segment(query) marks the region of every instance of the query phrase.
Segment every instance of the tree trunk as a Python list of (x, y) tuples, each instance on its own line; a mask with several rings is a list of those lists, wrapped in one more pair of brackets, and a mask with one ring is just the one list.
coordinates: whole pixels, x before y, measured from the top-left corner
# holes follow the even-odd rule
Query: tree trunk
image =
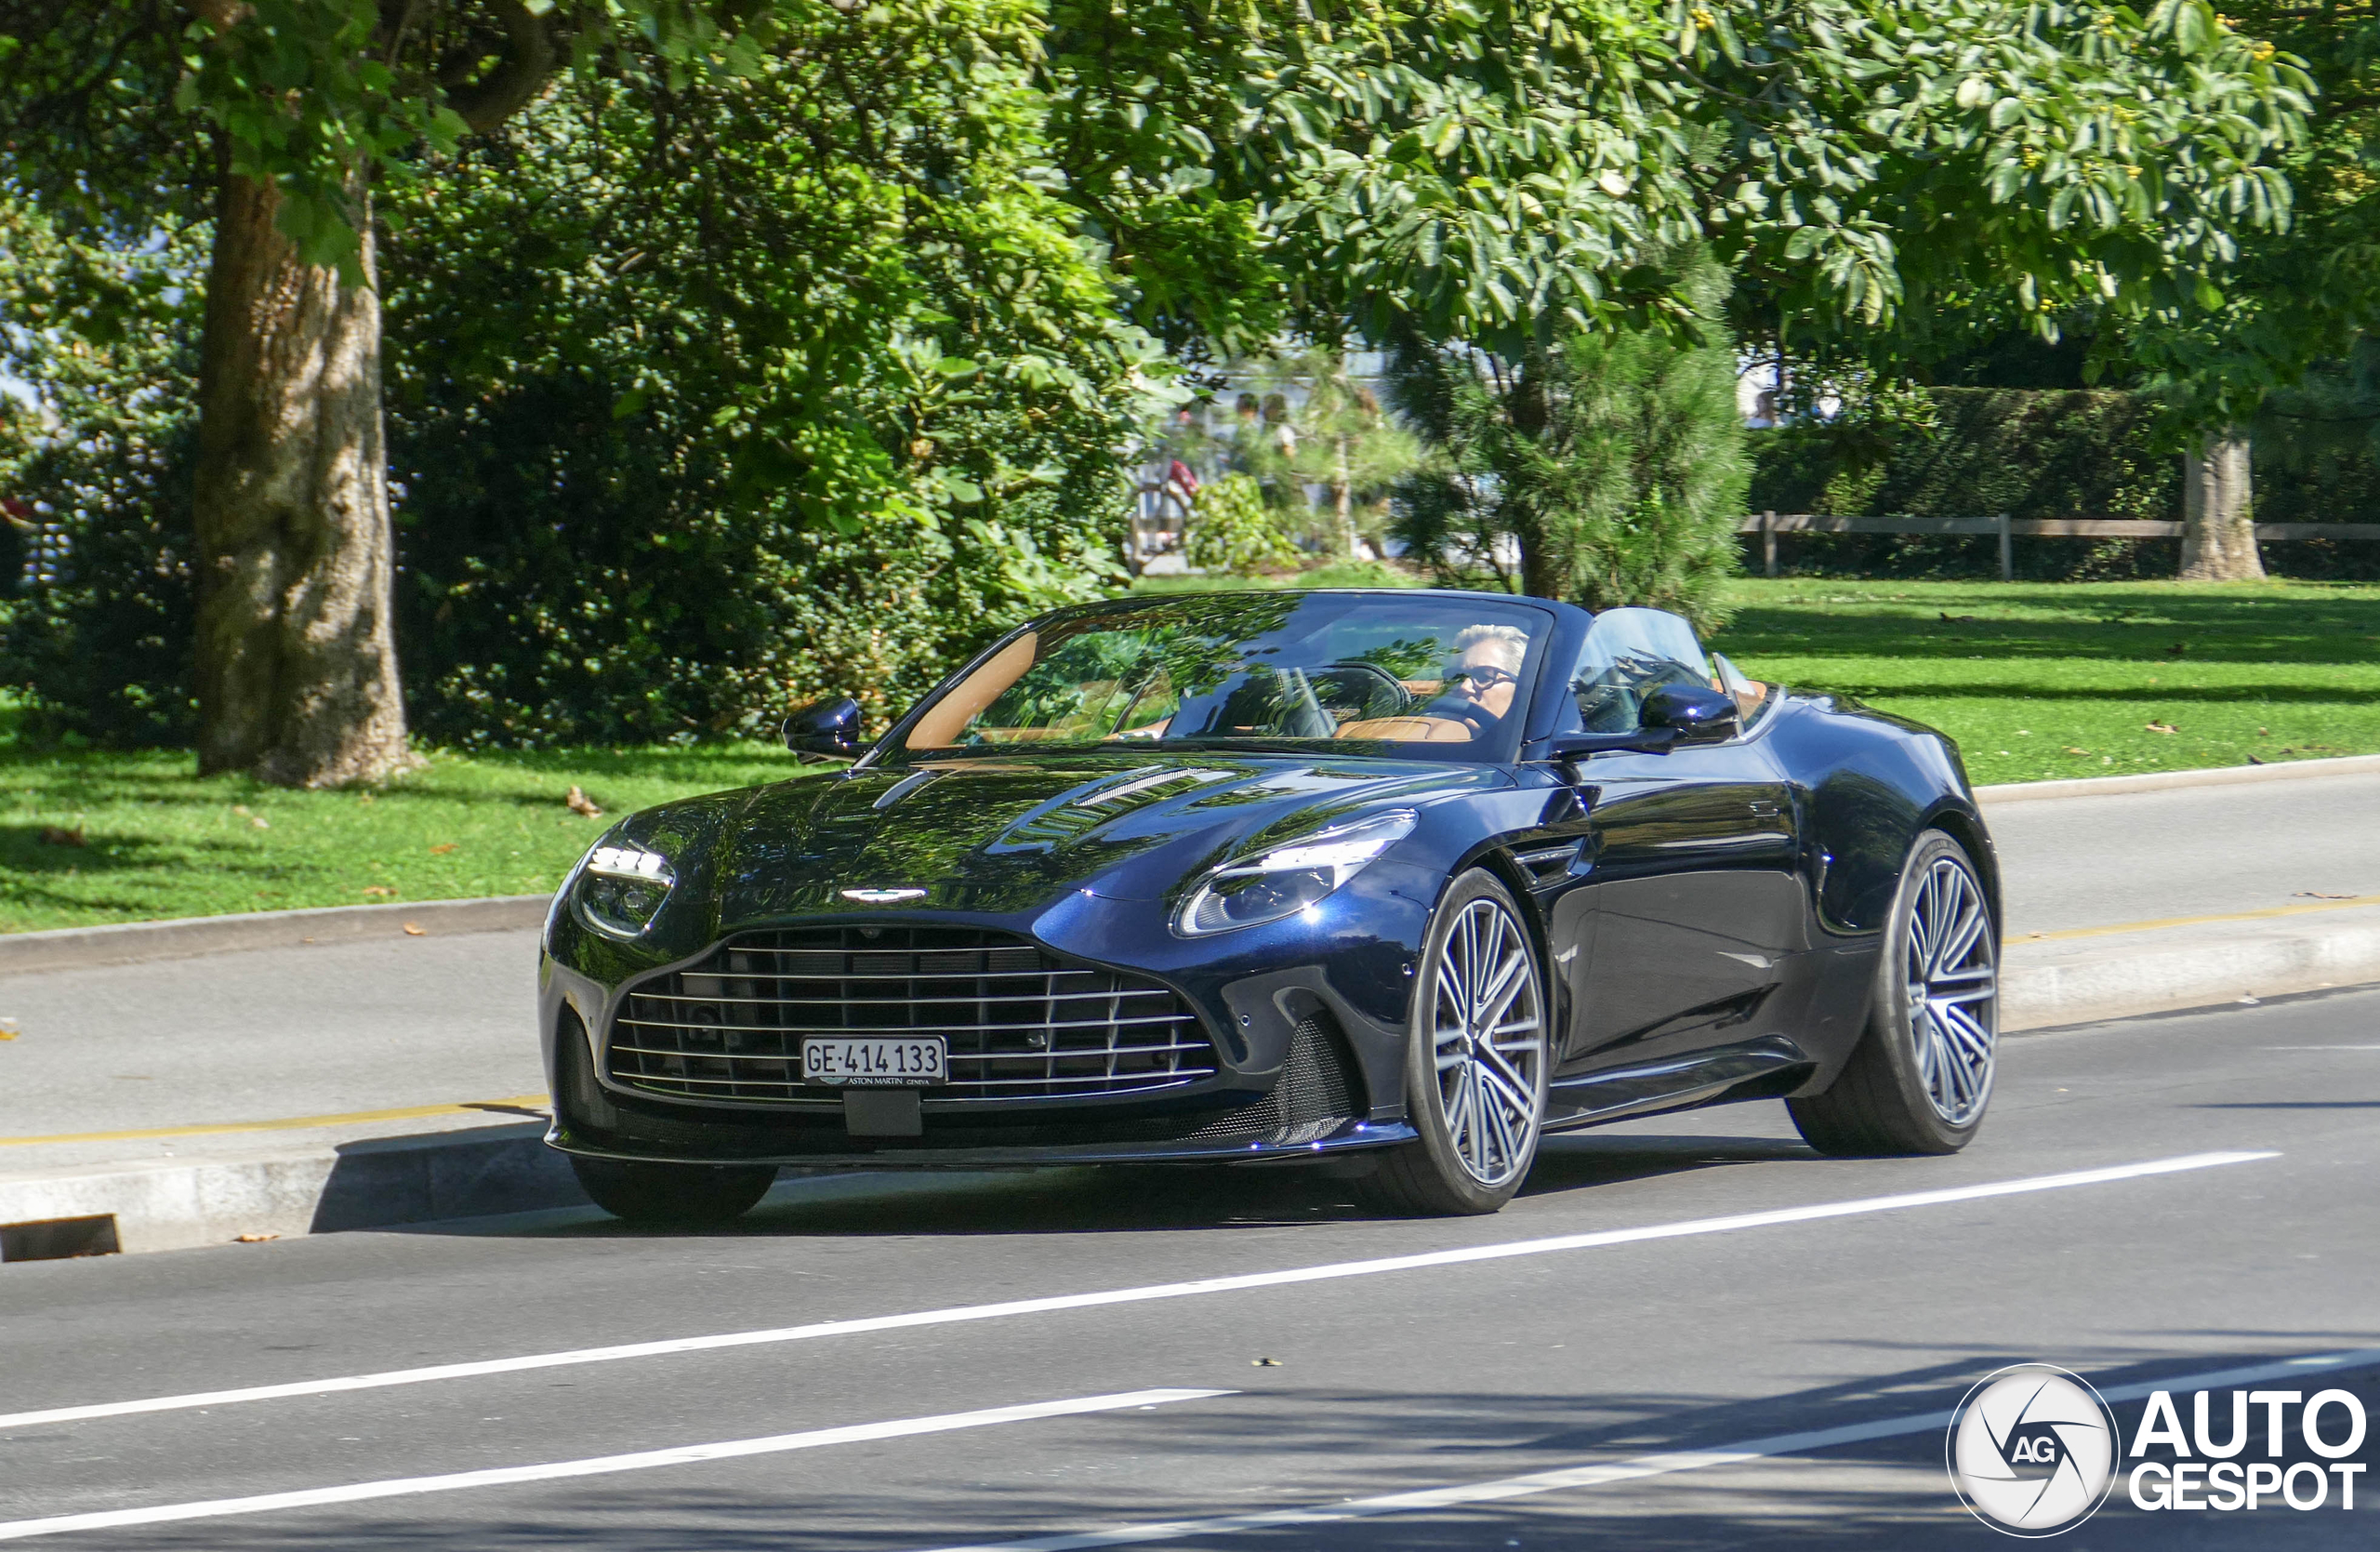
[(1348, 559), (1356, 559), (1358, 540), (1352, 511), (1352, 479), (1349, 458), (1348, 436), (1342, 432), (1335, 437), (1335, 458), (1330, 489), (1340, 545)]
[(2251, 444), (2241, 431), (2231, 430), (2211, 434), (2184, 456), (2184, 525), (2180, 576), (2185, 580), (2254, 580), (2265, 577), (2253, 530)]
[(200, 372), (201, 424), (194, 509), (199, 573), (195, 677), (201, 713), (200, 772), (245, 771), (281, 786), (324, 787), (381, 778), (411, 763), (392, 633), (392, 548), (381, 414), (380, 328), (369, 219), (362, 219), (361, 284), (344, 283), (337, 269), (305, 264), (274, 225), (281, 196), (273, 185), (227, 174), (219, 198)]

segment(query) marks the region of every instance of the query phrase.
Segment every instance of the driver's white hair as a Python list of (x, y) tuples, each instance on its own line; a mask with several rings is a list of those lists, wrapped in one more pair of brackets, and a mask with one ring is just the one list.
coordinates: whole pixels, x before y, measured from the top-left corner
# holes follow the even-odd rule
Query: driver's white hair
[(1474, 645), (1483, 643), (1495, 643), (1508, 657), (1507, 671), (1517, 671), (1526, 657), (1528, 640), (1527, 633), (1516, 626), (1482, 623), (1463, 630), (1455, 640), (1455, 652), (1459, 656)]

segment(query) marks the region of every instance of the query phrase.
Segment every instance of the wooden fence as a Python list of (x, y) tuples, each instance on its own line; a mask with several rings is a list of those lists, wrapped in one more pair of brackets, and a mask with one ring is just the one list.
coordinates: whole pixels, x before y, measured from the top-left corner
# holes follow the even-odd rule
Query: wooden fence
[[(1739, 532), (1760, 535), (1765, 576), (1778, 575), (1777, 535), (1794, 532), (1909, 535), (1997, 536), (2000, 577), (2013, 579), (2012, 540), (2016, 537), (2179, 537), (2185, 525), (2174, 521), (2086, 518), (2055, 519), (2011, 519), (2006, 513), (1973, 518), (1878, 518), (1765, 511), (1741, 520)], [(2295, 523), (2254, 524), (2258, 541), (2332, 538), (2348, 541), (2380, 541), (2380, 524)]]

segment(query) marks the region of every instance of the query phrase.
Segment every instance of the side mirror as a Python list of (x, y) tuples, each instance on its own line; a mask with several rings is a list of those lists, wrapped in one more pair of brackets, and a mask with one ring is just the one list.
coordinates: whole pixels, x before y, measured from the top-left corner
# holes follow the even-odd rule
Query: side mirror
[(1580, 733), (1557, 736), (1550, 742), (1550, 754), (1575, 776), (1575, 763), (1587, 755), (1608, 752), (1670, 753), (1673, 749), (1725, 742), (1739, 733), (1739, 710), (1732, 696), (1697, 685), (1672, 683), (1657, 687), (1642, 701), (1637, 730), (1621, 733)]
[(1660, 685), (1645, 697), (1639, 716), (1642, 728), (1673, 730), (1676, 747), (1725, 742), (1739, 733), (1740, 711), (1735, 697), (1721, 691), (1695, 684), (1673, 683)]
[(853, 759), (860, 751), (859, 738), (861, 708), (853, 698), (842, 697), (806, 705), (792, 710), (783, 724), (784, 740), (790, 750), (808, 759)]

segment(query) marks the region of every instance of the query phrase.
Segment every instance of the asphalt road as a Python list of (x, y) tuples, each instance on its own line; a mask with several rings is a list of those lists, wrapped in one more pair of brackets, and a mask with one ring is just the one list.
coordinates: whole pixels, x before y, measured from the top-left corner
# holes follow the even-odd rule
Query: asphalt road
[(2008, 932), (2017, 935), (2307, 904), (2311, 895), (2380, 895), (2380, 779), (2365, 774), (1987, 804), (1986, 813), (2006, 882)]
[[(2356, 991), (2011, 1040), (1990, 1122), (1969, 1152), (1949, 1160), (1822, 1161), (1798, 1146), (1774, 1103), (1699, 1112), (1555, 1141), (1524, 1198), (1491, 1219), (1390, 1222), (1361, 1216), (1329, 1182), (1269, 1172), (1015, 1174), (790, 1181), (734, 1231), (652, 1236), (579, 1214), (7, 1268), (0, 1302), (0, 1538), (53, 1531), (44, 1519), (270, 1493), (316, 1499), (218, 1517), (62, 1532), (34, 1544), (67, 1547), (893, 1551), (1059, 1539), (1079, 1530), (1303, 1509), (1333, 1517), (1261, 1530), (1210, 1526), (1138, 1544), (1207, 1548), (2003, 1547), (1947, 1490), (1939, 1413), (1993, 1368), (2035, 1360), (2081, 1371), (2104, 1388), (2380, 1347), (2380, 992)], [(2372, 1547), (2380, 1518), (2372, 1472), (2353, 1510), (2144, 1513), (2117, 1493), (2066, 1548)], [(406, 1495), (324, 1503), (322, 1489), (589, 1461), (567, 1477), (421, 1482)], [(2380, 1358), (2371, 1352), (2286, 1383), (2351, 1390), (2380, 1414)], [(1369, 1501), (1565, 1470), (1486, 1501)], [(460, 1374), (326, 1390), (318, 1382), (444, 1364), (479, 1365)], [(170, 1411), (45, 1418), (40, 1413), (182, 1397)], [(660, 1346), (534, 1367), (518, 1359), (624, 1344)], [(727, 1346), (674, 1340), (756, 1331), (773, 1338)], [(277, 1384), (298, 1393), (245, 1399), (201, 1394)], [(2354, 1460), (2380, 1466), (2380, 1417)]]

